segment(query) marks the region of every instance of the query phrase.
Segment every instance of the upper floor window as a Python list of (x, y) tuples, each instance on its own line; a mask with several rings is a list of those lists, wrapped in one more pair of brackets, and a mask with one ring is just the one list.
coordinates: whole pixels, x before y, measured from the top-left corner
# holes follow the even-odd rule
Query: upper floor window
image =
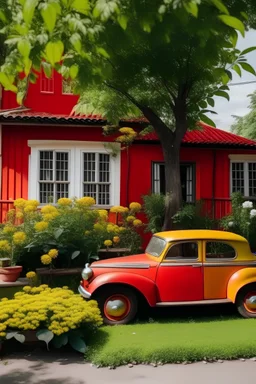
[(71, 95), (73, 95), (75, 90), (75, 86), (76, 84), (74, 80), (70, 79), (68, 79), (62, 78), (62, 94)]
[(75, 142), (34, 141), (30, 141), (31, 151), (29, 171), (29, 198), (38, 199), (41, 204), (57, 203), (58, 199), (64, 197), (76, 197), (89, 196), (94, 198), (97, 205), (107, 207), (120, 204), (120, 156), (113, 157), (108, 153), (102, 143)]
[(250, 162), (252, 161), (231, 161), (231, 193), (240, 192), (243, 196), (248, 197), (256, 197), (256, 161)]
[(194, 259), (194, 260), (198, 259), (198, 246), (197, 242), (180, 242), (171, 246), (168, 251), (165, 259), (190, 259)]
[[(195, 165), (192, 163), (184, 163), (180, 165), (180, 171), (182, 191), (182, 197), (184, 202), (191, 203), (195, 201)], [(165, 194), (166, 190), (165, 181), (165, 163), (153, 163), (152, 176), (152, 192), (159, 194)]]
[(214, 241), (210, 241), (206, 243), (206, 260), (213, 259), (234, 259), (236, 256), (236, 252), (234, 248), (230, 245), (226, 243)]
[(51, 77), (48, 78), (45, 74), (43, 70), (42, 69), (40, 76), (40, 92), (43, 93), (54, 93), (54, 79), (53, 70)]

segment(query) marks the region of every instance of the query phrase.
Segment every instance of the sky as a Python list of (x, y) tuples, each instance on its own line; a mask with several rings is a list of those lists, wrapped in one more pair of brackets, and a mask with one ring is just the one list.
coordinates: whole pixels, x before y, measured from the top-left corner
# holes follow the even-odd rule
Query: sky
[[(225, 98), (217, 97), (215, 100), (215, 111), (219, 115), (214, 115), (208, 116), (213, 119), (217, 127), (224, 130), (230, 130), (231, 125), (235, 121), (232, 115), (243, 116), (249, 112), (248, 108), (250, 100), (248, 96), (251, 93), (256, 90), (256, 83), (251, 84), (234, 86), (230, 86), (230, 99), (229, 103)], [(245, 38), (239, 38), (238, 45), (238, 49), (242, 50), (246, 48), (251, 47), (256, 45), (256, 30), (246, 32)], [(231, 83), (235, 83), (247, 81), (256, 81), (255, 77), (249, 73), (244, 71), (241, 78), (235, 73), (233, 73), (233, 78)], [(256, 70), (256, 50), (247, 55), (247, 60)]]

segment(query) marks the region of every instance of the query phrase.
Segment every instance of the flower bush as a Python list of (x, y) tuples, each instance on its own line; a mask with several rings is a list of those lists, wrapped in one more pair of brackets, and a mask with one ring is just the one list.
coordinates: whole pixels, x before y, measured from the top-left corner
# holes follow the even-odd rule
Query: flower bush
[(26, 337), (21, 333), (24, 331), (37, 331), (37, 338), (44, 341), (48, 344), (50, 342), (57, 347), (65, 345), (69, 342), (73, 348), (81, 352), (85, 352), (85, 343), (82, 336), (84, 336), (86, 330), (99, 327), (102, 323), (102, 319), (96, 301), (86, 301), (79, 295), (65, 287), (51, 289), (46, 285), (42, 285), (38, 287), (32, 287), (28, 286), (24, 287), (22, 292), (17, 292), (12, 300), (2, 299), (0, 305), (0, 340), (9, 339), (13, 337), (19, 341), (24, 342)]
[(255, 237), (256, 229), (256, 209), (253, 209), (253, 201), (244, 201), (243, 196), (239, 193), (234, 193), (232, 196), (232, 213), (222, 219), (221, 224), (222, 228), (228, 231), (236, 233), (244, 237), (248, 240), (252, 250), (254, 253), (256, 250), (256, 235)]
[(17, 199), (14, 204), (15, 208), (8, 212), (8, 219), (6, 223), (0, 230), (0, 258), (12, 254), (14, 262), (23, 266), (25, 272), (34, 270), (40, 267), (60, 268), (81, 267), (92, 258), (96, 258), (100, 248), (105, 247), (104, 242), (108, 241), (108, 247), (118, 247), (130, 249), (131, 253), (139, 252), (142, 240), (137, 232), (142, 223), (136, 216), (141, 209), (141, 205), (135, 202), (131, 203), (129, 208), (120, 206), (111, 208), (111, 213), (116, 219), (116, 224), (110, 222), (108, 210), (94, 209), (95, 201), (92, 197), (84, 197), (79, 199), (60, 198), (56, 206), (49, 204), (38, 209), (39, 203), (34, 200)]

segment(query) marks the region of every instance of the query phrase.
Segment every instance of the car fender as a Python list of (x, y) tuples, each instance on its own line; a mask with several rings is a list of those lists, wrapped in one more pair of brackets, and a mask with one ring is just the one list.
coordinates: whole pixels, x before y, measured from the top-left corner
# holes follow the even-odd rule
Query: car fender
[(235, 303), (237, 294), (240, 289), (245, 286), (252, 283), (256, 283), (256, 268), (243, 268), (233, 274), (230, 279), (228, 283), (227, 292), (227, 298), (231, 300), (234, 304)]
[(124, 284), (132, 287), (139, 291), (145, 298), (150, 306), (156, 306), (156, 287), (155, 282), (151, 280), (146, 277), (135, 274), (127, 273), (118, 273), (112, 272), (110, 273), (105, 273), (98, 276), (91, 282), (87, 288), (89, 292), (93, 295), (94, 292), (99, 288), (105, 285), (112, 284)]

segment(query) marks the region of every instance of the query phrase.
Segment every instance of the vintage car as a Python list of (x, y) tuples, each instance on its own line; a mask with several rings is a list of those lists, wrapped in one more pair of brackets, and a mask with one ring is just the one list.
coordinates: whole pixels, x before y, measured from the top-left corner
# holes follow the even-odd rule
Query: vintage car
[(246, 318), (256, 318), (256, 256), (251, 252), (250, 247), (246, 239), (236, 234), (222, 231), (204, 230), (185, 230), (179, 231), (162, 232), (154, 235), (151, 239), (144, 254), (123, 257), (98, 261), (86, 266), (82, 273), (82, 280), (78, 290), (85, 299), (94, 299), (98, 301), (105, 324), (125, 324), (133, 320), (137, 313), (139, 301), (142, 297), (151, 307), (229, 303), (234, 303), (242, 316)]

